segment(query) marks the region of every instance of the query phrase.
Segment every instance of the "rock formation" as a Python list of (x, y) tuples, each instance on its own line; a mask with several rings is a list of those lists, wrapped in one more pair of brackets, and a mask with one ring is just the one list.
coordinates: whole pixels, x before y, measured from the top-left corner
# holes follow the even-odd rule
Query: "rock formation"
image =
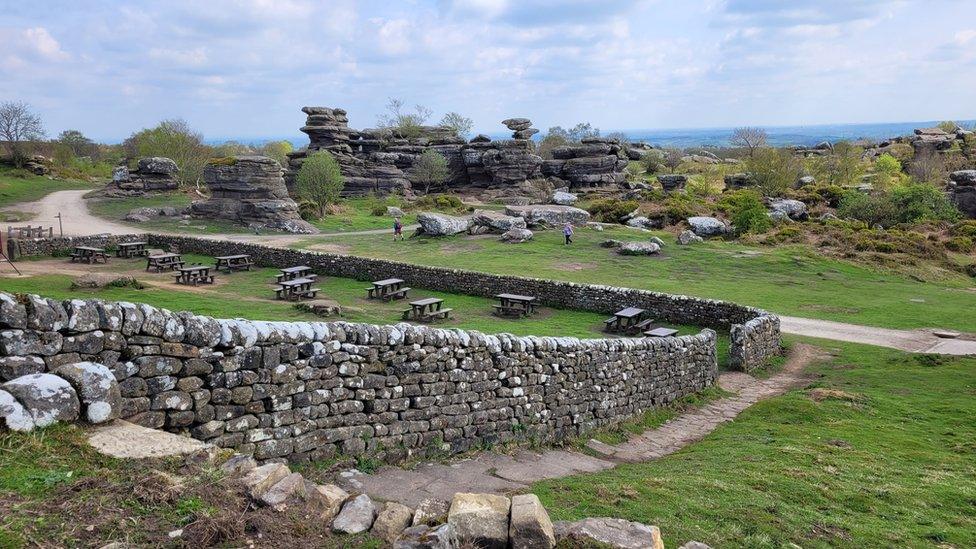
[(976, 170), (959, 170), (951, 173), (948, 188), (949, 196), (952, 201), (963, 214), (970, 218), (976, 219)]
[(262, 156), (237, 156), (212, 160), (204, 169), (204, 180), (211, 192), (210, 200), (194, 202), (191, 206), (191, 214), (198, 217), (213, 219), (225, 219), (248, 225), (259, 225), (270, 229), (305, 234), (318, 233), (317, 229), (300, 218), (297, 204), (290, 198), (282, 176), (282, 169), (276, 160)]
[(125, 165), (114, 167), (112, 181), (107, 184), (103, 194), (110, 196), (137, 196), (157, 191), (170, 191), (178, 189), (179, 183), (176, 177), (180, 169), (172, 159), (161, 157), (147, 157), (139, 160), (137, 169), (130, 171)]
[(337, 108), (303, 107), (308, 119), (301, 131), (309, 135), (310, 142), (307, 150), (290, 153), (285, 180), (290, 189), (303, 161), (310, 154), (325, 150), (335, 156), (345, 177), (344, 196), (397, 193), (409, 195), (419, 181), (412, 169), (417, 158), (426, 150), (435, 150), (446, 158), (450, 172), (448, 180), (438, 191), (467, 188), (508, 190), (527, 181), (549, 178), (559, 187), (573, 188), (622, 183), (629, 153), (616, 139), (590, 138), (580, 144), (557, 148), (554, 160), (544, 160), (536, 154), (532, 138), (538, 131), (527, 118), (510, 118), (501, 122), (512, 131), (512, 139), (492, 141), (488, 136), (478, 135), (469, 142), (449, 128), (441, 126), (419, 126), (406, 133), (394, 128), (355, 130), (349, 128), (346, 111)]

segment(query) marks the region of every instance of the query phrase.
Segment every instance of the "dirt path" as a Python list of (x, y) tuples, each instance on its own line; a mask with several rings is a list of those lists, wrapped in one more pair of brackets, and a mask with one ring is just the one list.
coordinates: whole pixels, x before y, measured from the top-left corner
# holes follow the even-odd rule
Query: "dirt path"
[(806, 384), (813, 378), (804, 371), (811, 363), (829, 357), (820, 348), (798, 343), (781, 371), (764, 380), (739, 372), (727, 372), (720, 375), (718, 382), (722, 388), (734, 394), (693, 411), (680, 415), (658, 428), (647, 431), (619, 445), (608, 445), (592, 440), (586, 445), (593, 455), (568, 450), (551, 450), (540, 453), (520, 451), (512, 455), (483, 452), (471, 459), (448, 464), (426, 463), (409, 470), (386, 465), (369, 476), (353, 470), (340, 474), (339, 483), (349, 490), (364, 491), (378, 500), (397, 501), (414, 507), (427, 498), (450, 501), (456, 492), (493, 493), (510, 493), (527, 489), (530, 484), (542, 480), (611, 469), (620, 463), (649, 461), (668, 455), (696, 442), (758, 401), (783, 394), (789, 390)]
[[(783, 333), (881, 346), (905, 351), (961, 355), (976, 354), (976, 336), (948, 339), (936, 337), (931, 330), (898, 330), (795, 317), (781, 317)], [(108, 221), (90, 214), (83, 196), (90, 191), (82, 190), (53, 192), (40, 201), (17, 205), (18, 209), (36, 212), (37, 216), (31, 222), (58, 227), (58, 212), (63, 214), (64, 231), (66, 235), (84, 235), (104, 233), (125, 234), (139, 232), (138, 228)], [(237, 234), (204, 235), (208, 238), (285, 247), (309, 239), (309, 235), (274, 234), (268, 235)], [(390, 233), (388, 229), (321, 234), (315, 237), (326, 239), (333, 237), (384, 234)], [(404, 228), (411, 231), (416, 225)]]

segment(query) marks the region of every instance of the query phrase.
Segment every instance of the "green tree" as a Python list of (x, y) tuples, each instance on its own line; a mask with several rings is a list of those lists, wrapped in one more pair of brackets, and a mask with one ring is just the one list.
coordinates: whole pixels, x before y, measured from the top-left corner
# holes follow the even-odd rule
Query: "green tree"
[(318, 209), (319, 217), (324, 216), (326, 207), (337, 202), (344, 187), (344, 179), (338, 163), (332, 154), (326, 151), (321, 151), (308, 156), (302, 164), (296, 177), (296, 186), (299, 197), (304, 200), (314, 203)]
[(414, 163), (411, 169), (415, 180), (424, 186), (424, 195), (429, 194), (431, 187), (439, 187), (445, 183), (450, 175), (446, 158), (438, 152), (432, 149), (426, 149), (417, 159)]
[(887, 153), (885, 153), (875, 159), (874, 165), (877, 176), (876, 181), (879, 187), (884, 188), (889, 187), (892, 181), (898, 179), (901, 173), (902, 167), (901, 163), (897, 158)]
[(466, 138), (470, 133), (473, 126), (473, 122), (472, 119), (465, 117), (456, 112), (448, 112), (441, 120), (439, 124), (452, 129), (456, 135)]
[(60, 145), (67, 147), (75, 157), (80, 157), (88, 156), (93, 157), (98, 154), (98, 146), (81, 132), (77, 130), (64, 130), (59, 135), (56, 141)]
[(552, 153), (553, 149), (570, 144), (569, 140), (564, 136), (560, 134), (553, 134), (550, 128), (550, 131), (539, 143), (537, 147), (537, 154), (544, 159), (549, 160), (553, 158)]
[(757, 184), (757, 188), (766, 196), (779, 196), (792, 186), (802, 172), (802, 164), (789, 150), (764, 147), (755, 150), (753, 155), (745, 160), (745, 171), (750, 174)]
[(210, 147), (204, 146), (202, 135), (192, 130), (185, 120), (178, 119), (164, 121), (153, 128), (144, 129), (135, 133), (124, 141), (123, 146), (128, 156), (133, 159), (156, 156), (170, 158), (176, 163), (180, 170), (177, 176), (181, 184), (198, 183), (201, 179), (204, 166), (212, 154)]
[(815, 159), (813, 169), (819, 182), (833, 185), (844, 186), (857, 184), (866, 169), (862, 160), (863, 150), (846, 141), (841, 141), (834, 144), (831, 154)]
[(258, 151), (261, 155), (274, 159), (279, 162), (282, 166), (287, 166), (288, 160), (288, 154), (292, 152), (294, 148), (291, 142), (286, 140), (281, 140), (279, 141), (270, 141), (261, 146)]

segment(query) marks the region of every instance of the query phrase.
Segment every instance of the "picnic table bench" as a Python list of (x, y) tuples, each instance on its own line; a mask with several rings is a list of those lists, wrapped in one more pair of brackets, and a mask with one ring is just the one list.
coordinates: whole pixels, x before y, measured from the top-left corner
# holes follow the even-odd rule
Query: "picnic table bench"
[(313, 273), (310, 267), (306, 266), (296, 266), (292, 267), (280, 269), (280, 274), (276, 275), (276, 281), (280, 283), (287, 280), (292, 280), (302, 278), (316, 279), (317, 275)]
[(148, 242), (143, 242), (125, 242), (119, 243), (116, 252), (116, 256), (120, 258), (128, 258), (144, 256), (148, 255), (148, 251), (146, 248)]
[(636, 334), (650, 327), (654, 319), (645, 318), (646, 311), (642, 309), (634, 307), (628, 307), (614, 313), (614, 316), (605, 320), (605, 331), (613, 333), (622, 333)]
[(450, 308), (442, 308), (443, 303), (443, 299), (435, 298), (426, 298), (410, 302), (410, 309), (403, 310), (403, 320), (413, 320), (423, 322), (431, 322), (438, 318), (447, 319), (452, 309)]
[(279, 286), (275, 291), (277, 299), (284, 299), (296, 301), (306, 298), (310, 299), (315, 298), (320, 289), (311, 286), (315, 281), (310, 278), (298, 278), (279, 282)]
[(535, 312), (536, 304), (536, 298), (531, 296), (503, 293), (495, 296), (499, 301), (499, 305), (493, 305), (496, 314), (500, 316), (516, 316), (518, 317), (531, 315)]
[(152, 255), (147, 256), (147, 264), (146, 271), (152, 270), (156, 272), (161, 272), (165, 270), (175, 270), (183, 267), (185, 263), (182, 258), (181, 254), (169, 253), (162, 253), (164, 254)]
[(245, 270), (249, 271), (254, 264), (249, 254), (239, 254), (238, 255), (220, 256), (215, 256), (216, 263), (215, 267), (218, 271), (222, 269), (226, 270), (229, 273), (236, 270)]
[(195, 265), (187, 267), (181, 266), (177, 268), (178, 273), (174, 274), (175, 280), (178, 284), (190, 285), (207, 284), (214, 284), (214, 276), (210, 272), (211, 267), (204, 265)]
[(403, 286), (404, 280), (396, 278), (391, 278), (372, 282), (373, 286), (367, 289), (367, 297), (370, 299), (381, 299), (388, 301), (405, 298), (411, 288)]
[(676, 335), (678, 332), (678, 330), (664, 327), (656, 327), (651, 329), (644, 332), (644, 335), (648, 337), (668, 337)]
[(73, 251), (69, 256), (71, 262), (76, 262), (96, 263), (100, 261), (107, 264), (108, 256), (103, 248), (90, 247), (86, 246), (76, 246)]

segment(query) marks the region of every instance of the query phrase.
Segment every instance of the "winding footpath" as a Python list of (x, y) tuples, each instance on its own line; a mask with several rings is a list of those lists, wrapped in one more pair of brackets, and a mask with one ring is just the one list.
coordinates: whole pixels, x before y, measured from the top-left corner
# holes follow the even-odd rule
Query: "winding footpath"
[[(962, 355), (976, 354), (976, 336), (964, 336), (960, 338), (939, 338), (932, 330), (898, 330), (798, 317), (781, 316), (782, 331), (789, 334), (879, 346), (910, 352)], [(138, 232), (137, 228), (106, 220), (90, 214), (83, 196), (90, 191), (82, 190), (53, 192), (37, 202), (16, 205), (17, 210), (33, 212), (36, 216), (30, 222), (58, 227), (58, 213), (62, 214), (62, 221), (65, 235), (85, 235), (105, 233), (122, 234)], [(286, 246), (311, 238), (331, 239), (337, 237), (389, 233), (387, 229), (323, 234), (314, 236), (277, 234), (265, 235), (235, 234), (212, 234), (205, 237), (241, 242), (280, 246)], [(404, 227), (409, 231), (416, 226)]]
[(409, 470), (385, 465), (371, 475), (353, 471), (340, 474), (338, 484), (348, 490), (365, 492), (378, 500), (398, 502), (415, 507), (427, 499), (450, 501), (455, 493), (462, 492), (507, 494), (526, 491), (531, 484), (538, 481), (612, 469), (619, 464), (651, 461), (676, 452), (700, 440), (726, 422), (732, 421), (738, 414), (759, 401), (781, 395), (792, 389), (806, 386), (814, 377), (804, 371), (813, 363), (830, 357), (820, 349), (806, 344), (795, 344), (790, 357), (780, 371), (767, 379), (758, 379), (742, 372), (722, 372), (718, 380), (719, 386), (733, 395), (680, 415), (657, 428), (645, 432), (617, 445), (609, 445), (591, 439), (586, 445), (587, 452), (557, 449), (539, 453), (521, 450), (509, 455), (483, 451), (469, 459), (447, 463), (424, 463)]

